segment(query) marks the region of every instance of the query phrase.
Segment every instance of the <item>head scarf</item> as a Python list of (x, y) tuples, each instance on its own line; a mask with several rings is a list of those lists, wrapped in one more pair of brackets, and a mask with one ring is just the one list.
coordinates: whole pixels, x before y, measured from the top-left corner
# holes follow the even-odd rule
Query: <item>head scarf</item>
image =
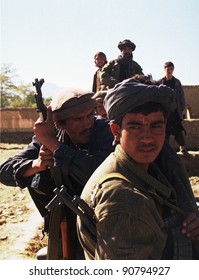
[(131, 111), (135, 108), (139, 106), (148, 102), (153, 102), (161, 104), (164, 109), (168, 112), (173, 111), (176, 107), (174, 91), (170, 88), (164, 85), (148, 85), (140, 83), (134, 79), (130, 78), (125, 80), (120, 83), (116, 84), (114, 88), (108, 90), (104, 100), (104, 106), (107, 113), (109, 119), (117, 122), (117, 123), (121, 121), (125, 114)]

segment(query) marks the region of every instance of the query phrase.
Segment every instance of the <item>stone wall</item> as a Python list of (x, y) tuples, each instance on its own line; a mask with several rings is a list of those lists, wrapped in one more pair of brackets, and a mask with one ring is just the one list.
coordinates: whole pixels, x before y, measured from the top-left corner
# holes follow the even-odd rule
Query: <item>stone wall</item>
[(32, 130), (34, 123), (38, 117), (38, 112), (37, 114), (36, 109), (25, 108), (17, 109), (10, 109), (5, 108), (1, 109), (1, 118), (0, 127), (2, 132), (28, 132), (32, 131)]
[[(186, 131), (185, 139), (186, 141), (186, 146), (188, 150), (193, 151), (199, 151), (199, 119), (186, 119), (183, 121), (183, 125)], [(179, 149), (179, 145), (174, 141), (174, 137), (172, 135), (170, 138), (170, 143), (175, 149), (177, 152)]]
[[(189, 111), (190, 117), (192, 119), (199, 119), (199, 85), (195, 86), (183, 86), (184, 92), (185, 93), (186, 107)], [(189, 116), (188, 117), (189, 119)]]
[(34, 124), (38, 117), (38, 112), (37, 114), (36, 109), (25, 108), (17, 109), (9, 109), (5, 108), (0, 110), (0, 121), (1, 137), (0, 142), (3, 143), (12, 143), (25, 144), (30, 142), (33, 135), (34, 135), (33, 130), (33, 128)]

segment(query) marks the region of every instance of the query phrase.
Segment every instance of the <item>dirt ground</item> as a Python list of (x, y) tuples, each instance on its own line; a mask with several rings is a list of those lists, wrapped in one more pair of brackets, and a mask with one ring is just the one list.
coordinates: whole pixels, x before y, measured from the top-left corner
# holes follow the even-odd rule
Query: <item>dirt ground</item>
[[(4, 185), (0, 183), (0, 260), (29, 259), (35, 259), (35, 255), (38, 250), (43, 247), (47, 245), (47, 236), (41, 241), (42, 235), (41, 230), (43, 221), (31, 199), (27, 189), (23, 189), (10, 187)], [(0, 143), (0, 164), (4, 162), (8, 158), (14, 155), (27, 145), (20, 144), (22, 145), (14, 144), (4, 144)], [(199, 177), (190, 177), (190, 180), (195, 196), (199, 198)]]
[[(43, 247), (47, 245), (47, 236), (42, 241), (42, 232), (41, 232), (43, 221), (39, 213), (31, 199), (27, 189), (21, 189), (17, 187), (9, 187), (4, 185), (0, 183), (0, 260), (21, 259), (35, 259), (35, 255), (38, 250)], [(27, 145), (7, 144), (0, 144), (0, 164), (4, 162), (8, 158), (14, 155)]]

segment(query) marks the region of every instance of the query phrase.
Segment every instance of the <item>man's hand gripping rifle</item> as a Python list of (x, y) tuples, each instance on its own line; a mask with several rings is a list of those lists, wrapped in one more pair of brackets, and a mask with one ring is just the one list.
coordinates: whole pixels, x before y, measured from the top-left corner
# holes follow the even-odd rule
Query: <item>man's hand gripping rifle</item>
[[(89, 229), (91, 233), (95, 236), (96, 226), (96, 221), (93, 209), (88, 206), (79, 196), (71, 196), (67, 191), (66, 186), (62, 185), (61, 174), (60, 168), (54, 166), (51, 170), (51, 174), (58, 188), (54, 189), (55, 196), (49, 203), (46, 207), (51, 214), (49, 229), (49, 233), (48, 250), (47, 259), (57, 259), (58, 254), (57, 249), (57, 241), (59, 238), (59, 229), (61, 229), (62, 243), (63, 259), (74, 259), (74, 251), (71, 247), (72, 243), (70, 237), (70, 225), (67, 219), (67, 215), (63, 216), (63, 205), (74, 213), (80, 217), (84, 225)], [(41, 88), (44, 82), (44, 79), (35, 79), (35, 82), (33, 82), (33, 86), (35, 86), (36, 90), (35, 98), (37, 106), (37, 110), (40, 114), (40, 118), (45, 122), (47, 115), (47, 109), (43, 102)]]
[[(68, 226), (66, 217), (63, 216), (63, 207), (58, 207), (58, 204), (57, 206), (51, 209), (49, 226), (48, 237), (48, 248), (47, 259), (57, 259), (58, 257), (58, 253), (56, 250), (57, 245), (59, 237), (59, 232), (61, 227), (61, 231), (62, 235), (63, 236), (67, 237), (62, 240), (62, 242), (63, 251), (64, 251), (64, 247), (66, 247), (65, 243), (69, 240), (68, 236), (69, 236), (70, 227)], [(37, 112), (39, 113), (41, 121), (45, 121), (47, 117), (47, 109), (43, 102), (42, 93), (41, 88), (44, 82), (44, 79), (34, 79), (36, 80), (32, 83), (34, 87), (35, 85), (36, 91), (35, 97), (37, 108)], [(62, 180), (61, 171), (59, 167), (54, 167), (50, 169), (52, 178), (53, 178), (58, 189), (59, 188), (60, 188), (62, 184)], [(71, 250), (67, 250), (65, 253), (64, 258), (69, 259), (73, 256)]]

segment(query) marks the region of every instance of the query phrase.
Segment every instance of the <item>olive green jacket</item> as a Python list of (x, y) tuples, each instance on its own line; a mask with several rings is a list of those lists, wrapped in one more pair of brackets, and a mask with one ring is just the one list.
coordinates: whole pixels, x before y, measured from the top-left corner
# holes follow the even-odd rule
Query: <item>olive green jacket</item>
[[(149, 192), (157, 194), (157, 189), (153, 186), (158, 185), (158, 195), (169, 200), (174, 197), (174, 191), (170, 185), (167, 186), (163, 185), (150, 175), (146, 173), (140, 175), (152, 181), (152, 184), (146, 185), (146, 183), (136, 176), (138, 172), (133, 161), (125, 154), (120, 145), (117, 145), (115, 153), (111, 154), (95, 172), (86, 185), (82, 194), (82, 198), (94, 209), (97, 219), (96, 230), (97, 228), (96, 241), (89, 233), (86, 228), (82, 225), (80, 220), (78, 220), (79, 228), (79, 238), (84, 250), (86, 259), (161, 259), (167, 238), (162, 217), (162, 206), (155, 201)], [(99, 183), (104, 175), (113, 172), (118, 172), (125, 176), (131, 182), (118, 178), (113, 178), (100, 184)]]
[[(100, 73), (101, 75), (101, 83), (103, 87), (103, 88), (107, 89), (112, 88), (118, 83), (122, 81), (119, 80), (120, 72), (120, 64), (119, 64), (117, 59), (115, 60), (113, 60), (106, 64), (102, 69)], [(128, 77), (126, 78), (129, 78), (137, 74), (143, 74), (141, 66), (136, 62), (133, 60), (132, 59), (128, 72)]]

